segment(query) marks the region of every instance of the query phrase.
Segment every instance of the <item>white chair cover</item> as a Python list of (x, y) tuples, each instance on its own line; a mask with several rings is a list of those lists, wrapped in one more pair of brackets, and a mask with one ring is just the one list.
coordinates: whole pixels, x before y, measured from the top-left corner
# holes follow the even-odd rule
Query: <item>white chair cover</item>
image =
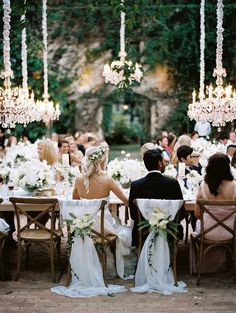
[[(126, 291), (123, 286), (115, 285), (109, 285), (106, 288), (103, 278), (102, 268), (92, 239), (88, 236), (85, 236), (83, 240), (82, 237), (74, 238), (71, 249), (70, 261), (72, 276), (72, 282), (68, 287), (60, 286), (51, 288), (51, 291), (63, 295), (71, 297), (87, 297), (101, 295), (107, 295), (113, 293), (118, 293)], [(94, 217), (96, 216), (101, 206), (102, 200), (60, 200), (59, 204), (62, 217), (62, 220), (71, 219), (70, 212), (77, 217), (81, 217), (86, 214), (90, 214)]]
[[(148, 260), (149, 241), (154, 239), (154, 232), (150, 232), (145, 242), (141, 252), (135, 276), (135, 287), (130, 289), (133, 292), (158, 292), (167, 295), (171, 294), (174, 292), (186, 292), (185, 287), (187, 285), (183, 282), (178, 282), (178, 286), (174, 286), (174, 279), (172, 270), (170, 264), (170, 254), (167, 240), (160, 236), (156, 236), (153, 243), (152, 256), (152, 266), (149, 265)], [(165, 212), (167, 216), (170, 216), (170, 221), (172, 221), (183, 202), (182, 200), (170, 200), (148, 199), (137, 199), (137, 205), (143, 216), (146, 220), (150, 219), (155, 208), (159, 208), (161, 211)]]
[(10, 231), (10, 227), (9, 226), (4, 219), (0, 218), (0, 232), (6, 233)]

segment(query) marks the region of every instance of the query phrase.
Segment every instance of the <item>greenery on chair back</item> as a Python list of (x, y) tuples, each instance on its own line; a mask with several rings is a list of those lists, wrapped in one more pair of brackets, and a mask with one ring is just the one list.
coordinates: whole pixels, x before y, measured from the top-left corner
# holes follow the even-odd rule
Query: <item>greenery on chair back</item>
[[(199, 83), (199, 12), (200, 0), (194, 0), (125, 0), (126, 20), (126, 40), (128, 57), (134, 61), (138, 61), (151, 71), (159, 64), (167, 65), (175, 83), (175, 94), (178, 101), (176, 108), (171, 112), (165, 128), (181, 133), (191, 130), (192, 125), (186, 116), (187, 105), (191, 99), (192, 88), (198, 89)], [(59, 72), (57, 62), (66, 51), (66, 47), (72, 42), (78, 45), (85, 42), (92, 42), (96, 37), (100, 45), (93, 49), (87, 49), (86, 53), (87, 63), (91, 62), (106, 50), (112, 50), (112, 59), (117, 59), (119, 50), (120, 6), (120, 0), (70, 0), (66, 1), (48, 0), (48, 20), (49, 42), (55, 41), (63, 43), (54, 52), (53, 60), (49, 63), (49, 91), (53, 100), (60, 103), (64, 111), (59, 123), (54, 123), (54, 130), (62, 132), (72, 131), (75, 127), (74, 122), (75, 103), (68, 98), (67, 88), (73, 79), (70, 75), (70, 69), (66, 69), (63, 73)], [(26, 5), (27, 9), (27, 24), (29, 59), (29, 84), (35, 92), (37, 97), (41, 96), (43, 87), (41, 21), (41, 1), (28, 0)], [(227, 71), (227, 80), (235, 85), (236, 81), (234, 49), (235, 45), (236, 19), (235, 21), (236, 4), (225, 0), (224, 15), (224, 45), (223, 64)], [(216, 0), (207, 0), (206, 5), (206, 82), (213, 81), (212, 73), (215, 66), (216, 30)], [(22, 2), (15, 0), (12, 4), (11, 60), (15, 76), (14, 83), (21, 84), (20, 39), (21, 33), (20, 16), (23, 11)], [(106, 134), (109, 130), (112, 108), (112, 101), (105, 102), (102, 91), (96, 95), (103, 106), (106, 115), (103, 121), (103, 128)], [(36, 138), (40, 127), (34, 128), (34, 134), (31, 126), (29, 126), (30, 135)], [(0, 59), (2, 65), (2, 53)]]

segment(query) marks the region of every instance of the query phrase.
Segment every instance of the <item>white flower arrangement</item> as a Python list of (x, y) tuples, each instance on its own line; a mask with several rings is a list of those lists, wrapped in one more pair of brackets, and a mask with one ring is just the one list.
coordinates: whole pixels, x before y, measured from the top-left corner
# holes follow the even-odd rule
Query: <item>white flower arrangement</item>
[(27, 144), (20, 142), (19, 143), (8, 150), (5, 157), (4, 156), (3, 163), (5, 164), (12, 168), (19, 166), (22, 162), (25, 162), (32, 159), (33, 158), (38, 159), (37, 146), (37, 144), (36, 143), (32, 144), (31, 143)]
[(143, 67), (137, 63), (134, 64), (132, 61), (124, 60), (117, 60), (112, 62), (110, 66), (107, 63), (104, 67), (103, 73), (102, 74), (105, 78), (105, 82), (113, 84), (118, 86), (118, 88), (125, 89), (123, 88), (128, 88), (135, 85), (139, 85), (140, 82), (143, 75), (143, 73), (141, 69)]
[[(129, 159), (130, 155), (131, 154), (125, 154), (125, 158), (122, 160), (118, 160), (117, 158), (109, 162), (107, 168), (107, 174), (122, 185), (127, 185), (136, 180), (139, 179), (144, 176), (145, 171), (144, 167), (141, 162), (135, 159)], [(121, 153), (124, 155), (123, 151)]]
[(191, 170), (186, 176), (187, 180), (187, 184), (194, 187), (198, 187), (202, 181), (203, 180), (203, 176), (198, 173), (197, 171), (193, 170)]
[(200, 138), (192, 142), (192, 147), (194, 150), (195, 151), (200, 154), (200, 158), (199, 160), (200, 164), (204, 167), (207, 165), (209, 157), (218, 152), (226, 154), (226, 146), (219, 143), (213, 143), (203, 138)]
[(42, 162), (36, 159), (32, 159), (32, 160), (21, 163), (19, 167), (11, 171), (10, 175), (10, 179), (13, 180), (14, 184), (15, 185), (20, 187), (26, 190), (31, 192), (40, 189), (48, 188), (52, 187), (55, 183), (54, 177), (54, 173), (50, 165), (48, 165), (46, 161)]
[(165, 168), (164, 172), (164, 176), (170, 177), (172, 178), (176, 178), (178, 173), (176, 169), (173, 164), (169, 163)]

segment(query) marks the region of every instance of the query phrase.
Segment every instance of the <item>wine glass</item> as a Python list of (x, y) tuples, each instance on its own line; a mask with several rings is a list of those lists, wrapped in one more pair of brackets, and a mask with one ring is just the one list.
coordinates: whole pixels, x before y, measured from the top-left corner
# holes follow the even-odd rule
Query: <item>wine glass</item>
[(9, 190), (10, 191), (14, 190), (14, 182), (11, 180), (10, 179), (7, 185)]

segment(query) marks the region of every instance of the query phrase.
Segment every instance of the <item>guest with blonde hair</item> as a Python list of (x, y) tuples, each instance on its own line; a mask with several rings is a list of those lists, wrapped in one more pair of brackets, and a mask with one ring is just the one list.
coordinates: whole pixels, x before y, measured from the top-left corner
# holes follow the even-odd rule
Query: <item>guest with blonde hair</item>
[(49, 165), (54, 165), (58, 160), (58, 156), (55, 148), (53, 144), (50, 139), (44, 139), (46, 140), (41, 140), (38, 142), (38, 146), (37, 149), (40, 161), (42, 161), (46, 160)]
[(145, 152), (149, 151), (150, 150), (155, 150), (157, 148), (156, 144), (149, 142), (146, 143), (141, 146), (141, 147), (140, 151), (142, 159), (143, 159)]
[(176, 142), (174, 146), (173, 152), (172, 154), (171, 163), (175, 165), (177, 165), (178, 162), (177, 151), (179, 147), (185, 145), (191, 147), (191, 140), (190, 136), (189, 136), (185, 134), (184, 134), (180, 136)]

